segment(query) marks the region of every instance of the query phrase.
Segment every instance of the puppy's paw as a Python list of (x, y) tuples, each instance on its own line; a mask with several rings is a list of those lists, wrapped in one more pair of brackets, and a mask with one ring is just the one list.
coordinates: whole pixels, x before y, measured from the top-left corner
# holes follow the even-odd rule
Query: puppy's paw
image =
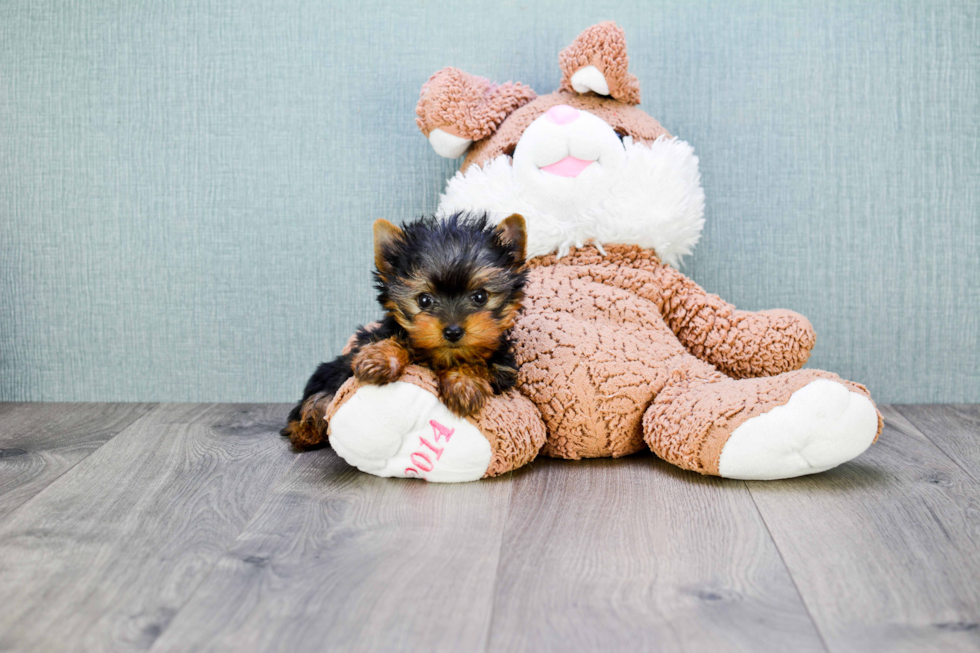
[(445, 371), (440, 374), (440, 397), (444, 404), (454, 413), (463, 417), (471, 415), (479, 411), (493, 392), (492, 388), (488, 380), (474, 371), (464, 367)]
[(317, 427), (314, 423), (296, 420), (289, 422), (285, 428), (281, 431), (281, 435), (288, 436), (293, 446), (297, 449), (304, 450), (314, 448), (326, 443), (327, 439), (325, 432)]
[(365, 384), (382, 385), (393, 382), (400, 377), (409, 361), (408, 353), (405, 348), (395, 341), (389, 339), (366, 345), (355, 356), (352, 364), (354, 375), (360, 383)]
[(326, 444), (328, 440), (328, 424), (325, 418), (325, 411), (335, 395), (322, 392), (310, 396), (302, 403), (299, 418), (289, 421), (286, 427), (281, 431), (281, 435), (289, 437), (293, 446), (298, 449), (310, 449)]
[(508, 365), (494, 364), (491, 369), (491, 385), (494, 392), (499, 394), (515, 386), (517, 381), (518, 373), (516, 368)]

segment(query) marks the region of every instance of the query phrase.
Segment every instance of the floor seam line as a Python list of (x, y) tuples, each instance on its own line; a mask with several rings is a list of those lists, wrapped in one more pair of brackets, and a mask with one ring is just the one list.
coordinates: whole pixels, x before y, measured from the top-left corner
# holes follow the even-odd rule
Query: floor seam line
[(153, 406), (144, 413), (136, 418), (116, 433), (86, 455), (64, 470), (56, 477), (49, 482), (45, 487), (12, 510), (0, 520), (0, 530), (15, 515), (25, 507), (33, 502), (61, 480), (66, 475), (97, 452), (104, 446), (136, 425), (157, 410), (163, 404), (159, 403), (147, 402)]
[(924, 438), (944, 455), (950, 462), (964, 473), (967, 477), (975, 482), (980, 483), (980, 478), (976, 477), (972, 472), (966, 469), (953, 457), (936, 441), (917, 423), (903, 411), (897, 405), (893, 404), (889, 406), (910, 423)]
[(784, 556), (753, 494), (751, 489), (746, 481), (741, 481), (750, 497), (756, 511), (762, 521), (768, 535), (776, 550), (782, 564), (787, 573), (796, 592), (817, 634), (821, 644), (826, 652), (830, 653), (831, 650), (818, 623), (814, 617)]
[(504, 538), (507, 533), (507, 528), (511, 512), (511, 505), (514, 493), (514, 485), (516, 482), (513, 477), (513, 470), (508, 473), (510, 483), (507, 500), (507, 508), (504, 516), (498, 552), (497, 563), (490, 593), (491, 604), (484, 644), (482, 649), (485, 653), (489, 650), (489, 646), (493, 631), (493, 623), (495, 615), (496, 597), (496, 590), (499, 578), (503, 552)]
[[(231, 540), (226, 548), (215, 559), (208, 570), (190, 592), (180, 606), (175, 611), (165, 627), (163, 627), (153, 640), (151, 644), (145, 649), (146, 653), (151, 653), (160, 639), (167, 631), (173, 623), (210, 578), (221, 561), (239, 540), (241, 536), (255, 520), (263, 508), (270, 500), (276, 487), (289, 472), (301, 462), (302, 456), (297, 456), (295, 460), (285, 469), (280, 477), (272, 484), (266, 496), (256, 508), (253, 514), (245, 523), (237, 535)], [(282, 437), (277, 434), (276, 437)]]

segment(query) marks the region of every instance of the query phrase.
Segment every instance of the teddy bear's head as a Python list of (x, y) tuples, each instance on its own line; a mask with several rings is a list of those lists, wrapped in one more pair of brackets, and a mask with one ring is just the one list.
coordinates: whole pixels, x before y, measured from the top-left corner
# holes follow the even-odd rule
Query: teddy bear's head
[(495, 84), (452, 67), (440, 70), (424, 84), (417, 108), (417, 124), (437, 153), (451, 159), (467, 154), (458, 174), (448, 182), (437, 213), (444, 215), (463, 210), (487, 211), (498, 221), (516, 212), (526, 216), (528, 231), (528, 256), (567, 252), (573, 245), (622, 243), (654, 248), (665, 261), (675, 264), (697, 243), (703, 224), (703, 197), (697, 159), (688, 143), (675, 139), (653, 118), (638, 107), (640, 96), (638, 79), (629, 73), (624, 32), (611, 21), (590, 27), (558, 56), (563, 77), (558, 91), (539, 97), (528, 87), (519, 83)]

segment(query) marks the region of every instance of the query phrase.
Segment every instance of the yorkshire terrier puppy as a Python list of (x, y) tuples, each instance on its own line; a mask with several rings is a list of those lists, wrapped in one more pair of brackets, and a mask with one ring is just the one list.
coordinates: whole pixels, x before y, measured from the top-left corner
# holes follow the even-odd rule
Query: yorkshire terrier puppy
[(382, 218), (374, 223), (375, 288), (386, 315), (377, 326), (359, 329), (351, 351), (319, 366), (306, 385), (302, 400), (292, 409), (282, 435), (288, 435), (295, 447), (306, 448), (326, 443), (328, 426), (323, 414), (338, 389), (353, 374), (361, 384), (387, 384), (398, 379), (407, 365), (417, 363), (433, 369), (438, 376), (440, 398), (450, 410), (463, 417), (479, 411), (489, 396), (515, 386), (517, 367), (507, 335), (524, 298), (526, 237), (525, 218), (515, 213), (495, 227), (482, 215), (457, 214), (443, 220), (421, 218), (398, 227)]

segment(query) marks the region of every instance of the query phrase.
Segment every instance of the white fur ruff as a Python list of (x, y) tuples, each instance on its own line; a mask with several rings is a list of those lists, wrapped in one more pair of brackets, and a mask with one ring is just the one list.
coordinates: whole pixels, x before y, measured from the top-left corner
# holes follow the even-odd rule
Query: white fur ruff
[[(557, 252), (560, 257), (566, 255), (571, 247), (580, 247), (590, 242), (600, 247), (604, 244), (632, 244), (654, 249), (662, 260), (676, 267), (698, 242), (704, 222), (704, 199), (697, 158), (688, 142), (673, 138), (661, 137), (648, 147), (627, 137), (624, 141), (626, 159), (624, 165), (612, 174), (593, 174), (584, 179), (546, 178), (520, 179), (508, 156), (499, 156), (481, 167), (473, 166), (464, 173), (459, 172), (448, 182), (437, 212), (440, 217), (459, 211), (486, 211), (497, 222), (514, 213), (524, 215), (528, 226), (528, 258)], [(553, 187), (542, 193), (544, 183)], [(535, 175), (548, 175), (535, 169)], [(586, 182), (575, 187), (576, 181)]]

